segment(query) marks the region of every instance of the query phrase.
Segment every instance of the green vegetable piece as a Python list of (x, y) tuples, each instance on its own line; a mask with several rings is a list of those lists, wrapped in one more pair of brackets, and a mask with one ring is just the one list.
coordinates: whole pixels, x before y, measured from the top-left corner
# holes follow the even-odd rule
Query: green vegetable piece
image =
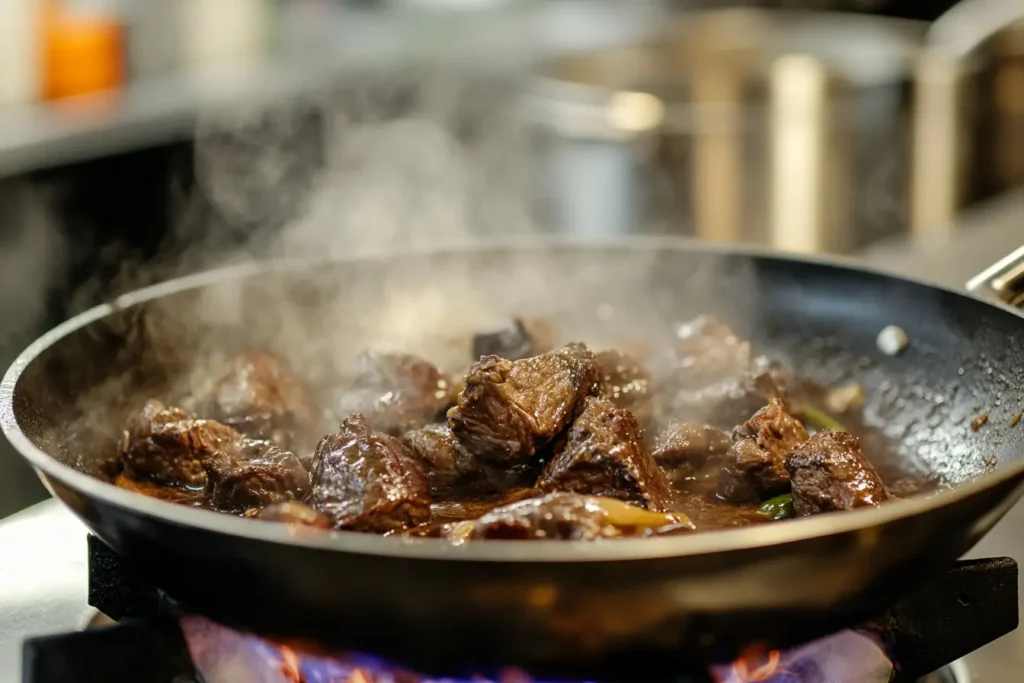
[(824, 429), (838, 431), (848, 431), (844, 425), (823, 411), (807, 404), (803, 404), (799, 408), (798, 412), (803, 415), (804, 421), (817, 429)]
[(762, 503), (758, 509), (759, 513), (764, 514), (774, 521), (790, 518), (794, 516), (793, 503), (793, 496), (790, 492), (772, 498)]

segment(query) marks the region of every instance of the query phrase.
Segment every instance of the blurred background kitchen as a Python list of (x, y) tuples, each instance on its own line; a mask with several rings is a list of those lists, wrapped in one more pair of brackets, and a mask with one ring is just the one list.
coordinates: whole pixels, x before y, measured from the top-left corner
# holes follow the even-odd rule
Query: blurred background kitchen
[[(1024, 242), (1024, 1), (946, 0), (777, 0), (738, 8), (721, 1), (603, 0), (0, 0), (0, 365), (5, 366), (30, 340), (62, 319), (119, 291), (171, 276), (255, 256), (330, 252), (342, 254), (527, 231), (602, 236), (650, 232), (759, 243), (790, 251), (855, 253), (908, 274), (960, 278), (969, 252), (984, 261)], [(5, 443), (0, 450), (0, 517), (41, 499), (45, 492)]]

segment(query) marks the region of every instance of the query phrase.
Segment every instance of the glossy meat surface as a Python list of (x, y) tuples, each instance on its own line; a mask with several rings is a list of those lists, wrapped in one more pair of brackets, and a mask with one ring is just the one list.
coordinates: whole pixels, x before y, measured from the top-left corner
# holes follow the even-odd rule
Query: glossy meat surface
[(430, 498), (427, 480), (413, 456), (404, 444), (396, 438), (372, 429), (366, 417), (356, 414), (343, 421), (340, 432), (324, 437), (316, 448), (311, 471), (313, 506), (331, 516), (335, 528), (377, 532), (387, 532), (426, 522), (430, 514)]
[[(229, 371), (198, 397), (180, 397), (197, 415), (151, 400), (128, 422), (114, 467), (104, 472), (117, 486), (163, 500), (299, 527), (448, 539), (457, 543), (495, 539), (607, 539), (724, 529), (879, 504), (896, 497), (889, 492), (921, 489), (904, 472), (883, 469), (885, 482), (862, 451), (860, 441), (835, 420), (837, 414), (873, 453), (886, 447), (880, 429), (868, 429), (859, 412), (863, 397), (835, 408), (838, 394), (857, 397), (857, 391), (814, 384), (757, 354), (751, 344), (715, 318), (704, 316), (679, 326), (670, 345), (638, 343), (593, 354), (582, 342), (554, 348), (554, 327), (547, 322), (517, 318), (509, 328), (475, 335), (475, 351), (500, 351), (484, 355), (454, 384), (431, 362), (409, 354), (368, 352), (359, 357), (356, 371), (347, 381), (319, 384), (308, 394), (281, 360), (255, 350), (236, 357)], [(318, 422), (333, 416), (341, 427), (324, 437)], [(281, 445), (316, 441), (318, 446), (297, 452)]]
[(334, 411), (340, 421), (353, 413), (362, 413), (377, 430), (395, 435), (421, 427), (438, 419), (453, 401), (452, 386), (448, 378), (429, 362), (414, 355), (395, 353), (365, 353), (359, 359), (356, 375), (352, 382), (341, 388), (335, 399)]
[(473, 460), (455, 438), (449, 426), (443, 422), (429, 425), (406, 433), (403, 438), (426, 476), (433, 496), (442, 496), (459, 488), (479, 483), (482, 478), (474, 465)]
[(643, 441), (641, 431), (635, 417), (627, 411), (618, 408), (606, 398), (586, 398), (583, 410), (570, 429), (565, 447), (550, 463), (538, 482), (540, 488), (551, 491), (564, 491), (619, 499), (647, 509), (662, 511), (671, 509), (671, 491), (663, 471), (654, 461)]
[(710, 425), (675, 421), (671, 421), (661, 432), (656, 439), (652, 455), (655, 461), (666, 473), (674, 484), (678, 486), (697, 477), (713, 458), (719, 458), (727, 453), (732, 444), (732, 437), (726, 432)]
[(846, 432), (826, 430), (815, 434), (788, 455), (785, 461), (785, 466), (791, 476), (794, 509), (798, 517), (833, 511), (851, 510), (858, 507), (875, 506), (887, 500), (889, 496), (881, 479), (862, 452), (858, 438)]
[(214, 470), (210, 473), (210, 505), (216, 509), (231, 512), (244, 512), (251, 509), (258, 509), (275, 504), (304, 499), (310, 493), (310, 477), (303, 465), (295, 455), (278, 447), (270, 442), (251, 442), (243, 449), (244, 457), (234, 460), (225, 468)]
[(214, 386), (203, 410), (204, 414), (253, 438), (269, 440), (284, 448), (294, 448), (296, 433), (309, 428), (311, 417), (311, 401), (305, 389), (295, 376), (286, 369), (280, 361), (267, 353), (251, 351), (240, 355), (233, 360), (231, 368)]
[(584, 397), (596, 391), (599, 383), (599, 369), (590, 350), (582, 344), (570, 344), (559, 349), (534, 357), (516, 361), (509, 361), (496, 356), (485, 356), (470, 369), (457, 405), (448, 412), (448, 423), (455, 437), (470, 455), (483, 461), (508, 466), (527, 462), (567, 427), (577, 412)]
[(200, 419), (178, 408), (168, 407), (156, 400), (150, 400), (130, 421), (124, 435), (121, 452), (124, 471), (130, 478), (164, 485), (200, 489), (207, 485), (209, 470), (217, 468), (225, 468), (238, 451), (241, 435), (235, 430), (214, 420)]
[(731, 328), (711, 316), (702, 316), (677, 327), (675, 348), (658, 358), (659, 389), (664, 395), (664, 411), (667, 417), (680, 420), (707, 423), (729, 430), (761, 407), (771, 398), (781, 394), (781, 373), (764, 357), (756, 355), (750, 342), (738, 336)]
[(602, 396), (608, 399), (620, 408), (631, 412), (643, 427), (652, 421), (654, 414), (652, 378), (645, 368), (633, 356), (618, 350), (612, 349), (602, 351), (594, 355), (601, 373), (600, 391)]
[(789, 485), (790, 475), (786, 467), (786, 457), (809, 437), (803, 424), (789, 413), (784, 403), (779, 399), (772, 399), (768, 405), (758, 411), (734, 431), (734, 442), (727, 455), (727, 463), (720, 482), (719, 493), (722, 498), (736, 503), (767, 498), (785, 492)]
[(493, 510), (474, 521), (453, 525), (447, 532), (448, 537), (456, 541), (487, 539), (518, 540), (590, 540), (652, 534), (660, 530), (666, 533), (692, 530), (692, 526), (683, 514), (650, 512), (616, 500), (570, 493), (550, 493), (545, 496), (516, 502)]

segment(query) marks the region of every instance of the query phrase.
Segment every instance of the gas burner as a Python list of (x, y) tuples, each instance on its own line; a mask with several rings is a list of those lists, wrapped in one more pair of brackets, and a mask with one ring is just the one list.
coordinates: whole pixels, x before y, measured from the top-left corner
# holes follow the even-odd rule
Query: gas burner
[[(374, 656), (352, 653), (312, 654), (221, 626), (197, 615), (183, 614), (158, 590), (146, 584), (124, 567), (119, 557), (97, 539), (89, 537), (89, 603), (101, 612), (84, 631), (27, 640), (23, 652), (23, 683), (89, 682), (176, 683), (459, 683), (571, 683), (534, 678), (516, 668), (443, 679), (420, 674)], [(966, 669), (955, 660), (1017, 627), (1017, 564), (1008, 558), (961, 561), (940, 577), (911, 594), (872, 622), (782, 652), (752, 647), (735, 661), (709, 666), (699, 674), (674, 678), (674, 683), (912, 683), (970, 683)]]

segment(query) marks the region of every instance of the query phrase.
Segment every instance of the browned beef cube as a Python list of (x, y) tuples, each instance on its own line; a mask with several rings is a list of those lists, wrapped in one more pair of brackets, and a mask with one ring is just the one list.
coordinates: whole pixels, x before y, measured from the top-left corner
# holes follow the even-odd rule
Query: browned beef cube
[(558, 490), (620, 499), (648, 509), (663, 511), (669, 509), (671, 502), (671, 491), (664, 473), (654, 461), (643, 441), (639, 425), (631, 413), (615, 407), (609, 400), (602, 398), (586, 398), (582, 412), (571, 426), (565, 448), (551, 461), (537, 485), (544, 490)]
[(340, 432), (324, 437), (317, 446), (312, 465), (312, 500), (314, 507), (330, 515), (335, 527), (370, 532), (386, 532), (406, 528), (427, 521), (430, 515), (430, 500), (427, 480), (409, 450), (396, 438), (373, 430), (365, 416), (357, 414), (345, 419)]
[(529, 462), (539, 450), (548, 444), (565, 429), (576, 413), (583, 398), (596, 391), (599, 383), (599, 370), (592, 353), (583, 344), (570, 344), (557, 350), (534, 357), (512, 362), (495, 356), (485, 356), (471, 368), (456, 406), (448, 412), (448, 423), (455, 437), (471, 456), (481, 461), (503, 466), (511, 466)]
[(251, 351), (240, 355), (233, 360), (232, 367), (214, 386), (210, 396), (204, 401), (200, 412), (253, 438), (272, 441), (283, 448), (294, 448), (296, 434), (309, 428), (311, 417), (311, 404), (305, 388), (277, 359), (263, 352)]
[(134, 480), (147, 481), (162, 485), (203, 489), (207, 484), (210, 469), (227, 467), (238, 449), (241, 436), (236, 430), (213, 420), (199, 419), (178, 408), (170, 408), (155, 400), (149, 400), (137, 415), (132, 418), (124, 435), (121, 452), (125, 475)]
[(479, 479), (476, 475), (472, 460), (455, 438), (447, 424), (431, 424), (405, 434), (404, 440), (419, 463), (430, 485), (430, 489), (433, 495), (450, 494), (455, 488), (468, 485)]
[(483, 356), (494, 355), (513, 361), (535, 356), (553, 349), (553, 331), (545, 322), (532, 319), (515, 318), (502, 327), (474, 335), (472, 349), (473, 358), (478, 359)]
[(612, 499), (557, 492), (541, 497), (519, 501), (494, 509), (476, 520), (449, 525), (446, 534), (450, 539), (460, 541), (480, 539), (508, 539), (589, 540), (643, 535), (662, 530), (694, 529), (685, 515), (649, 511)]
[(653, 418), (653, 406), (652, 383), (650, 375), (636, 359), (625, 353), (613, 349), (600, 352), (594, 355), (601, 371), (601, 395), (613, 402), (618, 407), (630, 411), (642, 425), (648, 425)]
[(779, 399), (772, 399), (770, 403), (734, 431), (734, 441), (726, 457), (727, 464), (721, 475), (718, 492), (721, 497), (732, 502), (748, 502), (767, 498), (784, 492), (789, 488), (790, 476), (785, 465), (786, 457), (809, 437), (802, 423), (787, 412), (784, 402)]
[(310, 492), (310, 476), (297, 457), (290, 452), (281, 449), (271, 442), (247, 440), (237, 456), (225, 469), (216, 468), (210, 472), (210, 488), (209, 501), (211, 506), (222, 511), (240, 513), (247, 510), (264, 508), (269, 505), (304, 499)]
[(344, 417), (356, 412), (365, 415), (374, 429), (395, 435), (423, 426), (439, 418), (453, 402), (451, 383), (434, 365), (413, 355), (394, 353), (365, 353), (360, 358), (355, 380), (341, 391), (335, 402), (336, 414)]
[(879, 475), (861, 451), (859, 440), (847, 432), (825, 430), (815, 434), (787, 456), (785, 466), (791, 476), (794, 511), (800, 517), (824, 512), (850, 510), (858, 507), (875, 506), (890, 498)]
[(766, 404), (770, 398), (782, 395), (780, 369), (771, 365), (764, 357), (756, 355), (750, 342), (739, 337), (728, 326), (710, 316), (702, 316), (678, 327), (675, 348), (656, 365), (659, 387), (665, 398), (663, 409), (667, 417), (686, 421), (707, 423), (719, 427), (729, 429)]
[(331, 527), (332, 520), (329, 515), (318, 511), (303, 503), (295, 501), (286, 501), (272, 504), (264, 508), (258, 518), (267, 521), (310, 526), (327, 529)]
[(671, 421), (657, 438), (651, 455), (675, 486), (681, 486), (693, 479), (704, 469), (708, 462), (725, 454), (732, 445), (732, 439), (728, 433), (711, 425)]

